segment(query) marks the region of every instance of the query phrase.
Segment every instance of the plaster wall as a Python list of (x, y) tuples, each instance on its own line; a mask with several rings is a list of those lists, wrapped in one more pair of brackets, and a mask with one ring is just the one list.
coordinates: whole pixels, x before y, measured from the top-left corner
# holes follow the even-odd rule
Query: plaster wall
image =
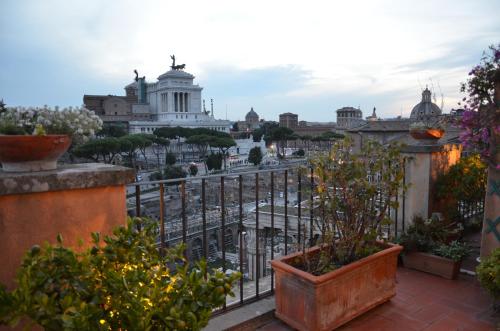
[(0, 282), (6, 285), (8, 289), (13, 288), (15, 284), (13, 279), (26, 251), (36, 244), (41, 245), (45, 242), (55, 243), (57, 234), (62, 234), (64, 246), (78, 247), (78, 242), (81, 238), (84, 243), (80, 250), (89, 246), (91, 241), (90, 232), (99, 232), (103, 234), (111, 234), (114, 227), (126, 224), (126, 212), (125, 185), (118, 186), (108, 186), (84, 189), (78, 189), (21, 194), (0, 195), (0, 260), (2, 264), (0, 271)]

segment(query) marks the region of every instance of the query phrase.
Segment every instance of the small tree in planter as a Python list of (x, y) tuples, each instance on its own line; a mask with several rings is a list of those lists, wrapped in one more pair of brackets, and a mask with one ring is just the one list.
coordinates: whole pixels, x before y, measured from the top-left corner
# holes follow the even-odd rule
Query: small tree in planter
[(214, 270), (206, 276), (207, 266), (205, 262), (201, 262), (192, 269), (183, 256), (183, 246), (167, 250), (163, 255), (157, 248), (157, 223), (147, 220), (135, 219), (129, 221), (128, 228), (118, 227), (112, 236), (106, 236), (102, 242), (98, 233), (92, 234), (94, 245), (91, 249), (79, 253), (62, 246), (62, 240), (59, 236), (57, 245), (34, 246), (26, 255), (17, 277), (18, 287), (10, 293), (0, 287), (0, 324), (14, 325), (23, 317), (47, 330), (198, 330), (206, 325), (213, 309), (225, 303), (225, 295), (231, 295), (231, 285), (240, 277), (238, 273), (228, 276)]
[(346, 140), (335, 143), (329, 154), (317, 156), (311, 160), (316, 185), (314, 191), (317, 198), (316, 208), (318, 216), (314, 227), (321, 233), (319, 246), (271, 262), (276, 272), (276, 315), (292, 326), (301, 330), (330, 330), (343, 324), (381, 303), (385, 302), (395, 295), (395, 277), (397, 256), (403, 247), (380, 242), (389, 235), (384, 230), (384, 225), (390, 224), (389, 208), (397, 208), (396, 196), (405, 188), (402, 184), (404, 174), (403, 167), (403, 158), (396, 145), (384, 146), (374, 142), (368, 142), (360, 155), (352, 154), (352, 141)]

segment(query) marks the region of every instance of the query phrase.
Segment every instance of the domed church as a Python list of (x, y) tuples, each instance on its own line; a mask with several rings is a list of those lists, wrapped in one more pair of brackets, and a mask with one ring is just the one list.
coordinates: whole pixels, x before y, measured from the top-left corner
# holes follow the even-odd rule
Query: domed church
[(422, 101), (415, 106), (414, 107), (411, 112), (410, 119), (413, 121), (423, 121), (427, 122), (435, 119), (440, 116), (442, 112), (440, 108), (436, 104), (432, 102), (432, 97), (431, 99), (432, 94), (430, 90), (426, 87), (422, 94)]

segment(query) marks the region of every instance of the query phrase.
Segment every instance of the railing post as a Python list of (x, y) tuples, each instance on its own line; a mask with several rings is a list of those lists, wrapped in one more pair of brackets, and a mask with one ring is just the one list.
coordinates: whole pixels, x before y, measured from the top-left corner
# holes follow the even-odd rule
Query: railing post
[(242, 276), (241, 275), (240, 282), (240, 304), (243, 304), (243, 294), (244, 296), (243, 289), (243, 258), (244, 260), (243, 253), (243, 242), (244, 238), (243, 229), (243, 197), (242, 193), (243, 189), (243, 179), (241, 173), (238, 178), (239, 178), (239, 234), (240, 238), (239, 253), (239, 264), (240, 262), (239, 270)]
[(160, 252), (162, 256), (164, 255), (165, 251), (165, 225), (164, 204), (164, 188), (163, 183), (160, 183), (159, 186), (160, 209), (159, 211), (160, 225), (160, 244), (161, 244), (160, 248)]

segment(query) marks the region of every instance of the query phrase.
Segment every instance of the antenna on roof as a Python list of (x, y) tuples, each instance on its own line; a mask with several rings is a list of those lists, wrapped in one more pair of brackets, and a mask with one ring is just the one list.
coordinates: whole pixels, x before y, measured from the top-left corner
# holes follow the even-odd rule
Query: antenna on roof
[(444, 96), (442, 92), (442, 90), (440, 86), (439, 79), (437, 83), (438, 85), (439, 90), (441, 97), (441, 109), (443, 112), (444, 106)]
[(432, 98), (435, 104), (437, 101), (436, 102), (436, 97), (435, 95), (433, 82), (431, 76), (429, 79), (431, 83), (431, 86)]

